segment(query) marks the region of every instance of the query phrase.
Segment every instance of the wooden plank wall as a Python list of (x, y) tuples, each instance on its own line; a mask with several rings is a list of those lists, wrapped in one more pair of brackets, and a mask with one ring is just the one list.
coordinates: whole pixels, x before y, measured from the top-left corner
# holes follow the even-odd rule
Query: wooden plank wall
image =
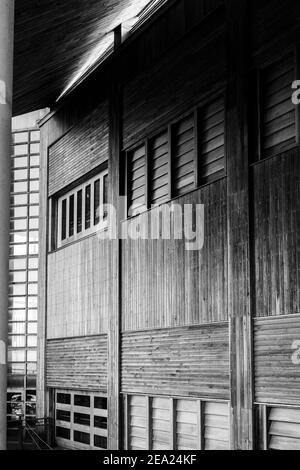
[(253, 226), (255, 241), (254, 253), (255, 271), (255, 289), (254, 293), (255, 305), (255, 311), (254, 315), (259, 317), (300, 313), (300, 196), (300, 152), (298, 148), (255, 165), (252, 170), (253, 190), (252, 197), (254, 202), (253, 215)]
[(222, 179), (177, 200), (180, 205), (193, 203), (204, 204), (204, 245), (201, 251), (186, 251), (185, 246), (185, 240), (122, 240), (122, 330), (136, 330), (146, 328), (156, 328), (213, 322), (220, 322), (228, 320), (227, 299), (227, 282), (226, 189), (226, 179)]
[(109, 256), (112, 240), (99, 240), (97, 234), (65, 247), (48, 255), (48, 284), (47, 339), (93, 335), (107, 332), (110, 306), (109, 293), (112, 276), (109, 267)]
[(78, 124), (71, 128), (69, 132), (63, 136), (49, 148), (49, 157), (48, 161), (49, 169), (49, 196), (53, 195), (93, 169), (108, 160), (109, 131), (108, 110), (108, 102), (106, 101), (99, 105), (82, 120)]
[(213, 97), (215, 92), (219, 93), (224, 85), (226, 62), (226, 56), (224, 36), (224, 17), (217, 15), (204, 21), (201, 28), (197, 29), (190, 34), (166, 55), (156, 62), (151, 69), (151, 80), (149, 80), (149, 70), (144, 71), (126, 82), (124, 89), (123, 108), (123, 144), (125, 148), (134, 141), (145, 137), (145, 133), (150, 133), (162, 126), (178, 113), (185, 111), (208, 96)]
[(300, 405), (300, 372), (299, 353), (300, 327), (300, 315), (258, 318), (254, 319), (254, 342), (255, 386), (255, 400), (260, 403)]
[(156, 394), (170, 396), (191, 396), (228, 399), (229, 395), (229, 348), (228, 323), (192, 327), (155, 330), (148, 330), (137, 332), (122, 333), (122, 393), (131, 393)]
[(106, 393), (107, 389), (107, 334), (99, 336), (95, 336), (53, 340), (48, 340), (46, 354), (47, 365), (46, 372), (46, 387), (67, 389), (102, 391)]

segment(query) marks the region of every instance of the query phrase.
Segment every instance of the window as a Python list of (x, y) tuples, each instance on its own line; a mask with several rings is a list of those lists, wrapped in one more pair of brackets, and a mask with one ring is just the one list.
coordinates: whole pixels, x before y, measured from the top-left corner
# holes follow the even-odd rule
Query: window
[(106, 170), (87, 181), (58, 199), (58, 247), (75, 240), (83, 237), (95, 232), (96, 230), (105, 228), (107, 224), (107, 212), (106, 208), (107, 200), (107, 186), (108, 172)]
[(125, 413), (124, 420), (126, 441), (124, 446), (128, 450), (158, 450), (162, 449), (177, 450), (225, 450), (229, 448), (229, 403), (209, 401), (198, 399), (163, 397), (133, 396), (126, 396), (124, 406)]
[(127, 216), (133, 216), (144, 210), (163, 203), (194, 190), (201, 185), (205, 184), (225, 176), (225, 118), (224, 97), (221, 96), (194, 110), (175, 122), (170, 124), (158, 134), (137, 145), (137, 147), (126, 152), (127, 172), (127, 186), (126, 190), (128, 201)]
[(251, 110), (251, 116), (253, 124), (250, 128), (251, 143), (254, 147), (252, 152), (254, 161), (263, 159), (288, 149), (296, 145), (297, 138), (296, 117), (297, 108), (293, 104), (291, 98), (292, 91), (291, 86), (294, 79), (295, 71), (295, 63), (294, 54), (291, 52), (284, 57), (267, 66), (263, 66), (254, 74), (252, 79), (253, 87), (253, 96)]
[(56, 391), (55, 408), (55, 414), (56, 420), (55, 427), (57, 444), (65, 448), (92, 449), (107, 449), (107, 398), (92, 393), (68, 391)]

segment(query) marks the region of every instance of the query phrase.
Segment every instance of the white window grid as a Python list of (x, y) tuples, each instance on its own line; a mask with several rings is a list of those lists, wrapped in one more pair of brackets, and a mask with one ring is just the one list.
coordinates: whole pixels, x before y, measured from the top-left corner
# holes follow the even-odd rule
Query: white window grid
[[(107, 226), (107, 217), (104, 217), (104, 203), (103, 199), (104, 193), (104, 184), (105, 178), (108, 174), (108, 170), (105, 170), (65, 194), (58, 199), (58, 248), (64, 245), (82, 238), (94, 233), (99, 230), (104, 230)], [(99, 222), (95, 224), (94, 213), (95, 206), (94, 205), (95, 199), (94, 197), (95, 183), (98, 179), (100, 183), (99, 194), (100, 213), (99, 211)], [(86, 188), (90, 185), (90, 227), (85, 229), (86, 201)], [(62, 209), (64, 200), (66, 203), (66, 237), (62, 239)], [(70, 216), (70, 200), (72, 196), (74, 197), (73, 230), (73, 235), (70, 235), (70, 226), (69, 222)], [(78, 195), (81, 190), (81, 231), (77, 233), (78, 202)]]

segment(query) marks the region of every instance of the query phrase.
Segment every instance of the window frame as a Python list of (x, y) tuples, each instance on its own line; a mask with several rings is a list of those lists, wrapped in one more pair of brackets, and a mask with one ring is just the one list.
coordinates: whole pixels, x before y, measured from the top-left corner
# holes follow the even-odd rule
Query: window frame
[[(150, 190), (151, 185), (150, 181), (151, 175), (151, 156), (150, 151), (151, 147), (150, 142), (156, 137), (166, 131), (167, 135), (169, 178), (168, 179), (168, 199), (155, 205), (156, 208), (162, 204), (167, 204), (171, 201), (185, 196), (185, 195), (206, 185), (226, 177), (227, 173), (226, 131), (226, 95), (225, 90), (222, 90), (214, 96), (211, 96), (191, 108), (187, 109), (175, 118), (167, 122), (161, 123), (160, 127), (150, 133), (144, 138), (138, 140), (123, 150), (125, 157), (125, 193), (127, 197), (127, 205), (125, 209), (124, 219), (130, 219), (145, 211), (139, 211), (129, 214), (130, 204), (129, 198), (130, 190), (130, 176), (131, 154), (140, 147), (145, 146), (145, 205), (147, 211), (153, 208), (150, 204), (151, 199)], [(199, 129), (199, 123), (201, 120), (201, 110), (217, 101), (223, 99), (224, 111), (224, 169), (213, 174), (207, 177), (201, 177), (200, 161), (201, 157), (201, 133)], [(194, 123), (194, 188), (181, 195), (175, 193), (173, 177), (174, 172), (173, 163), (173, 143), (174, 137), (173, 133), (174, 126), (190, 115), (193, 115)]]
[[(108, 216), (104, 217), (104, 186), (105, 178), (108, 177), (108, 169), (106, 168), (88, 179), (72, 188), (72, 189), (57, 197), (53, 207), (56, 206), (57, 215), (56, 217), (57, 221), (56, 248), (60, 248), (64, 246), (93, 234), (100, 230), (106, 230), (108, 223)], [(100, 180), (99, 201), (100, 212), (99, 217), (99, 222), (95, 224), (95, 201), (94, 197), (95, 191), (95, 183)], [(90, 202), (89, 206), (90, 216), (90, 222), (89, 227), (85, 228), (86, 218), (86, 191), (89, 186), (90, 188)], [(62, 211), (64, 201), (66, 201), (66, 234), (65, 238), (62, 238), (62, 230), (63, 226)], [(78, 222), (78, 194), (81, 190), (81, 230), (78, 232), (77, 220)], [(73, 220), (73, 233), (70, 237), (70, 203), (72, 196), (74, 201)]]

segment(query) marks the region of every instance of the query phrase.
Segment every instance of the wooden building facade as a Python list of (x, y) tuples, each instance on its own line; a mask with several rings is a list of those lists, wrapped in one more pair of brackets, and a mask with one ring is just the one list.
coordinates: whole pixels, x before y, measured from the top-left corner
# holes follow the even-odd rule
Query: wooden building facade
[[(41, 122), (39, 322), (38, 357), (38, 415), (54, 417), (57, 443), (69, 448), (148, 449), (300, 449), (300, 361), (297, 353), (300, 343), (300, 133), (299, 108), (292, 103), (292, 82), (300, 76), (300, 61), (297, 23), (300, 7), (296, 1), (198, 0), (170, 0), (123, 42), (121, 28), (115, 29), (115, 51), (100, 67), (65, 98), (61, 106)], [(119, 231), (130, 222), (141, 223), (171, 201), (180, 204), (204, 204), (204, 243), (200, 250), (186, 251), (184, 239), (101, 239), (94, 227)], [(114, 205), (117, 218), (100, 209), (101, 203)], [(145, 209), (138, 215), (129, 208), (133, 205)], [(120, 196), (127, 196), (127, 206), (121, 203)]]

